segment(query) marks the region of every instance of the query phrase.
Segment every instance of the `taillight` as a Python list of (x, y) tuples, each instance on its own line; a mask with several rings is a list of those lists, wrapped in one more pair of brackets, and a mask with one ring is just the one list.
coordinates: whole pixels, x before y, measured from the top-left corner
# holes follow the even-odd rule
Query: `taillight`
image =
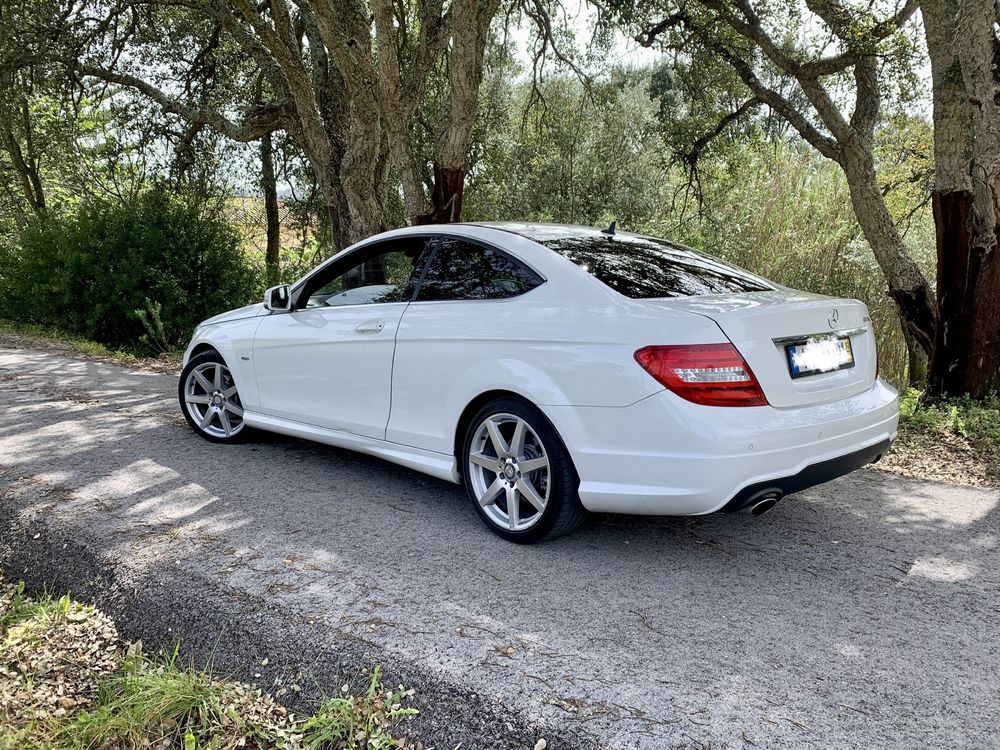
[(732, 344), (705, 344), (695, 345), (647, 346), (635, 352), (634, 356), (637, 362), (659, 382), (682, 398), (701, 405), (722, 406), (762, 406), (768, 403), (752, 371), (740, 354)]

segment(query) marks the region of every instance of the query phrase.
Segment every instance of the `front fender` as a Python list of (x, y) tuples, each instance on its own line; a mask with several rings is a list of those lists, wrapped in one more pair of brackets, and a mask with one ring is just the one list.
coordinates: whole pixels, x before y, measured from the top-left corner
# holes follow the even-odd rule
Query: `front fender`
[(185, 367), (195, 351), (207, 347), (214, 349), (222, 356), (232, 374), (240, 395), (244, 408), (254, 411), (259, 411), (259, 401), (253, 367), (252, 352), (254, 335), (263, 317), (255, 317), (231, 321), (221, 324), (202, 325), (197, 328), (184, 354), (183, 362)]

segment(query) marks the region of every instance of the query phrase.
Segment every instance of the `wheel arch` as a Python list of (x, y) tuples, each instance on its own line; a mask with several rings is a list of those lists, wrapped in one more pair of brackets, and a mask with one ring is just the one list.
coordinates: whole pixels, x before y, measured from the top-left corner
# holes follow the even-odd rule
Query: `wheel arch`
[(223, 354), (213, 345), (205, 342), (201, 342), (193, 347), (190, 352), (188, 358), (189, 360), (195, 357), (208, 352), (213, 351), (221, 355)]
[(462, 456), (464, 439), (473, 417), (480, 409), (488, 403), (499, 398), (514, 398), (527, 404), (536, 410), (555, 432), (559, 440), (565, 445), (565, 442), (559, 429), (541, 407), (523, 394), (507, 389), (491, 389), (478, 395), (470, 401), (461, 412), (454, 431), (453, 452), (456, 461), (455, 470), (460, 480), (463, 474), (463, 461)]

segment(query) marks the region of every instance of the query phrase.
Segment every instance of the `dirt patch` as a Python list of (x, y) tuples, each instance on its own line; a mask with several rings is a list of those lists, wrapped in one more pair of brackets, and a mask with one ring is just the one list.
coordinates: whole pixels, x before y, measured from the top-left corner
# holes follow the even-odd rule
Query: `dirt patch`
[(27, 348), (66, 355), (86, 360), (113, 364), (134, 369), (164, 374), (176, 375), (180, 373), (182, 355), (178, 353), (164, 354), (158, 357), (131, 357), (123, 355), (105, 354), (94, 351), (100, 347), (69, 341), (64, 341), (53, 337), (24, 333), (6, 329), (0, 329), (0, 347)]
[(901, 430), (898, 440), (894, 443), (890, 452), (878, 463), (871, 466), (873, 470), (916, 478), (984, 488), (1000, 488), (1000, 457), (990, 450), (979, 447), (967, 438), (953, 433), (906, 432)]

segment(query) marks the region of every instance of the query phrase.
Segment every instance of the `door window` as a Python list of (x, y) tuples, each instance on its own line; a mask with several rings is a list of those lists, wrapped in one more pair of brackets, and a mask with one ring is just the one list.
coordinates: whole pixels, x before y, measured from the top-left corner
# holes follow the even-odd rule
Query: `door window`
[(412, 299), (425, 251), (433, 241), (428, 237), (405, 237), (377, 243), (323, 269), (309, 279), (299, 297), (299, 307), (318, 308), (408, 301)]
[(460, 239), (442, 239), (421, 283), (417, 299), (422, 301), (503, 299), (517, 296), (533, 289), (545, 280), (530, 268), (497, 250)]

